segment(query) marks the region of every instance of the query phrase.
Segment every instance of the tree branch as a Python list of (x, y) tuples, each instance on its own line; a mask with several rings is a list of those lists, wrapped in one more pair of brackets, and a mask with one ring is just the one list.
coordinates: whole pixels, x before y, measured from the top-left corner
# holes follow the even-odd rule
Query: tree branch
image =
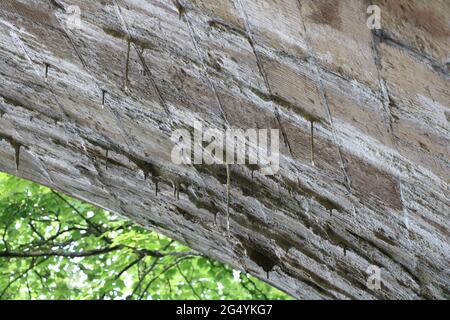
[(124, 248), (120, 246), (116, 246), (114, 247), (97, 249), (81, 252), (69, 252), (59, 251), (37, 252), (0, 252), (0, 257), (11, 258), (20, 258), (41, 257), (48, 257), (55, 256), (72, 258), (81, 257), (86, 257), (98, 255), (107, 253), (118, 250)]
[(192, 256), (199, 256), (201, 255), (191, 251), (185, 252), (174, 252), (164, 253), (159, 251), (147, 250), (143, 250), (121, 245), (116, 246), (103, 248), (99, 249), (89, 250), (81, 252), (70, 252), (55, 250), (56, 251), (28, 252), (20, 252), (6, 251), (0, 252), (0, 257), (7, 258), (21, 258), (44, 257), (48, 257), (55, 256), (72, 258), (81, 257), (87, 257), (94, 256), (111, 252), (123, 249), (130, 249), (144, 256), (148, 256), (155, 257), (159, 258), (169, 256), (181, 257)]
[(183, 278), (186, 282), (189, 287), (196, 297), (200, 300), (202, 299), (201, 297), (195, 290), (191, 283), (191, 282), (185, 275), (182, 271), (178, 264), (176, 266), (179, 272), (182, 276)]

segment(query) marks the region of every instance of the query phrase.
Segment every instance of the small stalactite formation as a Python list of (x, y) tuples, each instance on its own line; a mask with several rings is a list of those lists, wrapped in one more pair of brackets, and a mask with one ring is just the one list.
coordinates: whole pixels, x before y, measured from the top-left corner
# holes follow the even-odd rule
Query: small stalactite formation
[(218, 227), (217, 218), (218, 213), (216, 212), (214, 212), (214, 223), (216, 227)]
[(178, 183), (175, 181), (172, 182), (173, 186), (174, 198), (175, 200), (179, 200), (180, 196), (179, 198), (180, 191), (180, 187), (179, 183)]
[(20, 150), (23, 145), (10, 136), (6, 135), (4, 135), (0, 133), (0, 141), (4, 140), (7, 141), (14, 150), (14, 158), (16, 166), (16, 170), (18, 171), (19, 170), (20, 158)]
[(105, 104), (105, 102), (106, 90), (102, 89), (102, 108), (104, 108)]
[(227, 186), (226, 184), (227, 192), (227, 234), (229, 238), (230, 236), (230, 198), (231, 196), (230, 191), (231, 179), (231, 175), (230, 164), (227, 163), (226, 165), (227, 181)]
[(105, 169), (108, 170), (108, 163), (109, 155), (109, 151), (107, 148), (105, 156)]
[(145, 181), (147, 181), (149, 175), (149, 171), (147, 170), (143, 170), (144, 180)]
[(254, 174), (256, 170), (257, 172), (259, 168), (257, 164), (250, 164), (246, 166), (249, 168), (249, 169), (251, 173), (251, 179), (254, 180)]
[(173, 194), (175, 200), (176, 198), (176, 185), (174, 181), (172, 181), (173, 190)]
[(314, 122), (312, 121), (310, 121), (311, 139), (311, 165), (314, 166), (315, 166), (314, 151)]
[(181, 4), (179, 1), (180, 0), (172, 0), (172, 1), (176, 8), (179, 14), (179, 18), (180, 20), (183, 16), (183, 15), (186, 11), (186, 10)]
[(21, 144), (15, 141), (12, 141), (11, 144), (13, 147), (15, 151), (15, 156), (16, 168), (17, 172), (19, 170), (20, 158), (20, 150), (22, 146)]
[(128, 92), (129, 74), (129, 64), (131, 45), (131, 39), (128, 39), (127, 42), (127, 50), (125, 67), (124, 84), (124, 91), (127, 92)]
[(44, 63), (45, 71), (45, 79), (48, 79), (48, 74), (50, 65), (48, 63)]

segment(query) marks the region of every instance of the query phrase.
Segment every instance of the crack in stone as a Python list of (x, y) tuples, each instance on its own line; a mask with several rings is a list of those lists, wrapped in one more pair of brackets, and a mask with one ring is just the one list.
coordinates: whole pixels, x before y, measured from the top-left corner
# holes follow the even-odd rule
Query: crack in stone
[[(40, 79), (41, 76), (32, 60), (27, 51), (26, 46), (17, 34), (12, 30), (11, 29), (10, 34), (10, 35), (16, 45), (21, 50), (25, 57), (28, 62)], [(69, 123), (69, 118), (67, 113), (63, 107), (62, 106), (62, 105), (45, 78), (43, 83), (46, 88), (49, 92), (55, 101), (57, 106), (59, 109), (65, 121), (64, 120), (64, 125), (67, 131), (67, 123)]]
[(331, 130), (334, 142), (338, 150), (338, 154), (340, 161), (341, 170), (344, 177), (346, 187), (348, 192), (351, 192), (351, 182), (346, 169), (344, 159), (342, 153), (341, 147), (338, 140), (336, 131), (330, 109), (328, 103), (328, 99), (326, 95), (325, 89), (323, 84), (321, 72), (317, 62), (314, 50), (312, 47), (312, 43), (307, 31), (305, 22), (303, 18), (302, 11), (302, 6), (300, 0), (296, 1), (302, 23), (302, 26), (304, 31), (308, 54), (309, 55), (316, 74), (317, 79), (316, 80), (319, 91), (324, 109), (331, 127)]
[(214, 95), (220, 111), (222, 117), (227, 127), (231, 127), (227, 117), (223, 104), (217, 91), (217, 89), (212, 80), (209, 76), (207, 72), (207, 68), (205, 62), (204, 54), (201, 52), (200, 46), (196, 37), (195, 31), (187, 15), (186, 10), (181, 4), (178, 0), (172, 0), (177, 9), (179, 13), (179, 17), (184, 21), (188, 28), (190, 36), (194, 45), (197, 55), (199, 56), (200, 62), (202, 66), (202, 70), (207, 81)]
[(131, 47), (130, 43), (130, 39), (128, 39), (127, 42), (127, 48), (126, 59), (124, 77), (124, 92), (127, 93), (128, 91), (129, 73), (130, 51)]
[[(131, 148), (129, 141), (131, 142), (132, 140), (128, 135), (124, 129), (119, 117), (113, 109), (113, 108), (108, 105), (107, 104), (107, 108), (113, 116), (116, 123), (121, 133), (120, 133), (130, 152)], [(69, 41), (76, 54), (80, 60), (82, 64), (84, 69), (88, 74), (93, 75), (93, 73), (85, 62), (82, 56), (77, 49), (75, 44), (72, 39), (62, 25), (58, 18), (57, 20), (61, 29), (60, 29)], [(98, 91), (102, 93), (102, 109), (105, 105), (105, 96), (106, 90), (101, 88), (100, 87), (93, 76), (92, 77), (93, 81), (95, 85), (98, 89)]]
[(373, 34), (379, 43), (384, 43), (388, 45), (399, 49), (405, 52), (417, 61), (428, 66), (429, 67), (443, 78), (446, 80), (450, 80), (450, 74), (448, 70), (450, 65), (443, 65), (442, 63), (427, 55), (418, 51), (412, 47), (405, 43), (399, 40), (393, 38), (387, 31), (381, 29), (379, 30), (374, 30)]
[(315, 166), (314, 155), (314, 121), (310, 121), (310, 127), (311, 135), (310, 139), (311, 153), (311, 165), (314, 166)]
[[(255, 44), (256, 43), (253, 36), (248, 17), (241, 0), (236, 0), (239, 6), (238, 10), (242, 18), (243, 18), (246, 31), (246, 37), (252, 49), (254, 55), (256, 59), (257, 66), (260, 74), (263, 78), (266, 88), (270, 96), (273, 97), (272, 91), (264, 66), (256, 49)], [(285, 129), (283, 125), (281, 120), (279, 111), (277, 106), (271, 100), (270, 102), (274, 110), (274, 115), (278, 125), (282, 133), (283, 139), (288, 149), (290, 155), (293, 156), (293, 152)]]
[(393, 131), (393, 118), (392, 113), (390, 107), (391, 104), (389, 92), (386, 81), (382, 76), (381, 71), (382, 70), (381, 57), (378, 46), (379, 44), (379, 40), (376, 36), (376, 32), (372, 30), (372, 49), (374, 57), (374, 60), (377, 71), (377, 76), (380, 89), (381, 98), (381, 102), (383, 107), (383, 116), (385, 125), (391, 140), (392, 144), (395, 145), (395, 139)]
[(133, 43), (133, 46), (138, 55), (139, 58), (144, 69), (144, 76), (147, 76), (150, 80), (150, 82), (153, 88), (157, 95), (161, 105), (165, 111), (173, 125), (173, 120), (165, 99), (162, 94), (161, 91), (155, 81), (152, 73), (146, 62), (142, 52), (138, 50), (137, 45)]

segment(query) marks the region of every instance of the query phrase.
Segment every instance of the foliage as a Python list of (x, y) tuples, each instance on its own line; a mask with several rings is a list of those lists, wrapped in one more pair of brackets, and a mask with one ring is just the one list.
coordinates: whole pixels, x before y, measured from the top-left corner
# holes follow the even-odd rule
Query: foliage
[(129, 221), (115, 216), (106, 211), (67, 197), (45, 187), (0, 173), (0, 299), (288, 299), (287, 295), (252, 277), (233, 270), (222, 264), (191, 250), (185, 246), (164, 236), (141, 228)]

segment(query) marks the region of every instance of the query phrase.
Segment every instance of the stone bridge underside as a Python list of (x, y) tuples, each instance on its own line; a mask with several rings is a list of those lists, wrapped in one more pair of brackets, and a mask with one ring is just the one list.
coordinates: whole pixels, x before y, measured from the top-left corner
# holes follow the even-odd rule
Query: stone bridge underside
[[(299, 298), (326, 299), (449, 298), (450, 275), (449, 220), (450, 207), (449, 96), (450, 1), (446, 0), (338, 0), (94, 0), (0, 0), (0, 170), (41, 183), (134, 220), (141, 225), (177, 239), (199, 251), (258, 277)], [(169, 139), (173, 130), (191, 126), (195, 119), (203, 122), (204, 126), (243, 128), (280, 128), (281, 170), (274, 176), (261, 176), (257, 166), (230, 165), (229, 237), (227, 233), (227, 174), (226, 165), (174, 165), (169, 159), (174, 142)], [(382, 30), (370, 30), (366, 25), (367, 7), (373, 3), (381, 8)], [(366, 271), (372, 264), (381, 268), (382, 290), (368, 289)], [(81, 9), (81, 28), (68, 24), (73, 14), (73, 4)]]

